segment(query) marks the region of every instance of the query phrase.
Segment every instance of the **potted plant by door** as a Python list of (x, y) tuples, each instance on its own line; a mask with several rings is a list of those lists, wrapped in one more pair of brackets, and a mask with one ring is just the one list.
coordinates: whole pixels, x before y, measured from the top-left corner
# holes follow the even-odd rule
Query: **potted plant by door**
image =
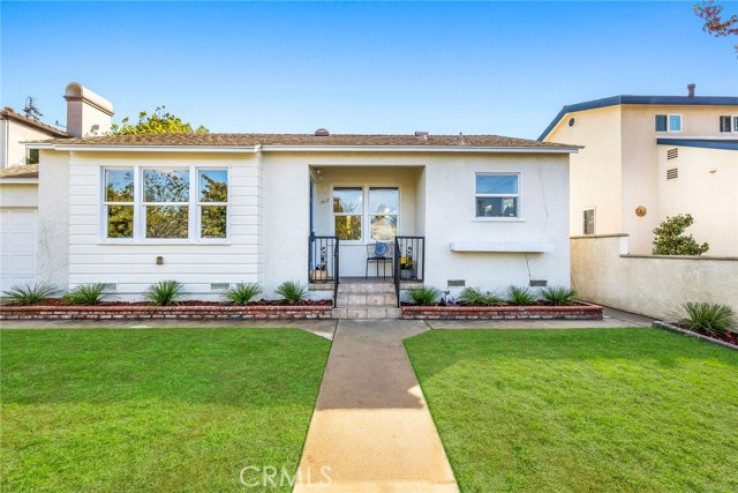
[(400, 258), (400, 278), (406, 280), (413, 279), (414, 275), (414, 263), (413, 259), (411, 255), (405, 255)]

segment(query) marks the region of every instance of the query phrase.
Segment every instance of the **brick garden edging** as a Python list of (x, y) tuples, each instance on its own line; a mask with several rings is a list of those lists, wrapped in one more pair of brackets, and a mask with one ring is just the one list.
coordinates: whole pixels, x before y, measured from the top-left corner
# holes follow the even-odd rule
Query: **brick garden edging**
[(542, 305), (528, 306), (473, 307), (467, 306), (402, 306), (402, 319), (419, 320), (603, 320), (603, 307), (596, 305), (584, 303), (570, 306), (546, 306)]
[(330, 319), (332, 307), (324, 305), (304, 306), (273, 305), (269, 306), (218, 306), (214, 305), (192, 306), (167, 306), (133, 306), (0, 306), (0, 320), (139, 320), (162, 319), (211, 320), (298, 319)]
[(735, 345), (728, 342), (709, 337), (705, 335), (679, 327), (670, 323), (662, 321), (654, 321), (651, 327), (662, 329), (686, 336), (699, 339), (703, 341), (721, 346), (738, 351), (738, 345)]

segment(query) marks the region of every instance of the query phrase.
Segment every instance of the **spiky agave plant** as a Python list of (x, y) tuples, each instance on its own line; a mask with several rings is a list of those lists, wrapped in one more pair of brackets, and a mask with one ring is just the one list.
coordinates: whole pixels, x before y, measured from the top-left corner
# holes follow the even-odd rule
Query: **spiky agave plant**
[(23, 285), (17, 285), (8, 290), (3, 292), (3, 301), (8, 304), (17, 305), (30, 305), (39, 303), (50, 298), (59, 291), (53, 284), (44, 282), (37, 282)]

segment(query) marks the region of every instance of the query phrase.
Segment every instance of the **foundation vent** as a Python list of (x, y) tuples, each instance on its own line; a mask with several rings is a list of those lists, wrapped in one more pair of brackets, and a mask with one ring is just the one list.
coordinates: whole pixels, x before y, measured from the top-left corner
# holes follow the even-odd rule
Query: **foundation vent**
[(671, 168), (673, 169), (668, 169), (666, 175), (667, 180), (675, 179), (678, 178), (678, 168)]
[(230, 285), (229, 283), (211, 283), (210, 287), (212, 292), (213, 291), (224, 291), (228, 289), (229, 289)]
[(105, 283), (104, 286), (104, 291), (107, 292), (116, 292), (117, 290), (117, 284), (113, 283)]
[(671, 160), (672, 159), (678, 158), (678, 148), (675, 148), (667, 150), (667, 159)]
[(547, 287), (547, 280), (532, 280), (532, 278), (529, 282), (529, 286), (532, 287)]
[(465, 280), (448, 280), (447, 283), (447, 287), (451, 288), (454, 287), (463, 287), (467, 286)]

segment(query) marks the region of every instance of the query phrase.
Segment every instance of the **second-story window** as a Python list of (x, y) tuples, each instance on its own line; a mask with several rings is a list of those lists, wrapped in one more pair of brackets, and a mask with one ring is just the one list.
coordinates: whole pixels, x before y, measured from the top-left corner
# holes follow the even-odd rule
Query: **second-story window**
[(655, 130), (658, 132), (681, 132), (682, 128), (681, 115), (671, 114), (656, 114), (655, 117)]

